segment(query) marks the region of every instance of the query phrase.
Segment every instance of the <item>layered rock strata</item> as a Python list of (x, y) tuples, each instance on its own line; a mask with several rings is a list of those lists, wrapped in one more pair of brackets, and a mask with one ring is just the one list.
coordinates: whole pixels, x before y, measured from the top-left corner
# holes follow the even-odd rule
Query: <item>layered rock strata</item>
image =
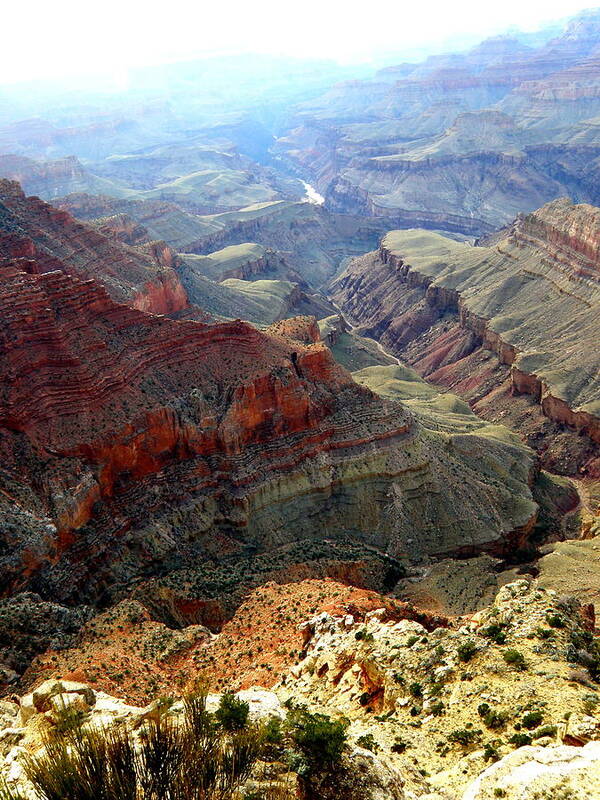
[[(3, 590), (31, 587), (45, 597), (64, 599), (118, 595), (131, 580), (198, 565), (207, 558), (238, 557), (325, 537), (360, 542), (396, 557), (408, 552), (469, 552), (480, 549), (502, 550), (526, 538), (537, 513), (527, 485), (533, 470), (532, 456), (515, 441), (463, 438), (450, 445), (446, 434), (425, 431), (410, 411), (355, 384), (320, 340), (315, 320), (304, 318), (277, 323), (264, 333), (241, 321), (211, 325), (151, 315), (113, 301), (101, 285), (55, 271), (22, 270), (20, 262), (3, 266), (2, 304), (0, 429), (4, 468), (2, 492), (4, 515)], [(494, 478), (499, 470), (508, 477), (503, 484)]]
[(493, 394), (507, 381), (513, 395), (530, 394), (546, 418), (585, 435), (594, 443), (600, 442), (599, 357), (595, 346), (600, 299), (598, 244), (600, 237), (600, 210), (584, 205), (574, 206), (566, 200), (558, 200), (527, 216), (521, 217), (505, 234), (489, 245), (473, 247), (423, 230), (393, 231), (383, 239), (380, 251), (353, 262), (333, 286), (334, 297), (350, 318), (433, 381), (447, 385), (470, 399), (479, 411), (493, 404)]
[(75, 220), (69, 213), (55, 208), (35, 197), (26, 197), (18, 183), (0, 179), (0, 260), (25, 259), (23, 268), (43, 272), (59, 270), (82, 279), (94, 278), (105, 285), (113, 299), (143, 310), (163, 314), (181, 312), (189, 306), (186, 293), (173, 267), (172, 254), (164, 243), (157, 242), (146, 245), (143, 249), (130, 247), (104, 235), (94, 228)]
[(598, 76), (598, 48), (600, 44), (600, 18), (596, 9), (586, 11), (569, 21), (563, 33), (535, 49), (510, 36), (490, 38), (468, 52), (436, 55), (419, 64), (401, 64), (380, 71), (374, 78), (337, 84), (327, 94), (298, 106), (288, 129), (274, 145), (275, 154), (294, 172), (310, 179), (325, 197), (327, 207), (337, 212), (366, 214), (387, 219), (389, 227), (419, 227), (480, 235), (509, 222), (518, 212), (528, 212), (561, 195), (598, 204), (598, 178), (600, 91)]

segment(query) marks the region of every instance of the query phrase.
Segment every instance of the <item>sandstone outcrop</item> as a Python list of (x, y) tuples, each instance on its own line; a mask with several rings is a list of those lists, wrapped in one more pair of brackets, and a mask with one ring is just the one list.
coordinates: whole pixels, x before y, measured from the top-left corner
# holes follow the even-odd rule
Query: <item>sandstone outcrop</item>
[(496, 797), (503, 797), (507, 800), (536, 800), (540, 797), (572, 797), (591, 798), (600, 794), (600, 742), (595, 741), (582, 748), (565, 746), (548, 749), (534, 746), (521, 748), (485, 770), (463, 794), (462, 800), (487, 800)]
[[(391, 599), (326, 582), (262, 588), (238, 621), (250, 630), (256, 618), (259, 638), (269, 613), (280, 612), (283, 624), (289, 613), (316, 602), (317, 615), (298, 626), (298, 618), (290, 621), (302, 649), (277, 685), (259, 683), (236, 693), (248, 705), (250, 720), (284, 720), (296, 706), (348, 722), (343, 762), (350, 775), (360, 776), (362, 796), (380, 800), (490, 800), (497, 797), (536, 800), (542, 796), (594, 797), (598, 787), (600, 732), (597, 686), (600, 651), (590, 610), (573, 600), (542, 589), (535, 581), (520, 579), (502, 587), (489, 608), (454, 620), (429, 615)], [(128, 683), (124, 675), (115, 676), (116, 686), (108, 694), (93, 675), (93, 686), (81, 676), (62, 674), (34, 680), (28, 691), (0, 702), (0, 775), (12, 787), (28, 788), (22, 759), (41, 750), (46, 733), (55, 731), (67, 708), (85, 726), (121, 726), (135, 737), (150, 722), (164, 716), (177, 726), (185, 706), (177, 695), (194, 682), (204, 666), (198, 659), (202, 644), (168, 648), (161, 656), (159, 644), (167, 639), (155, 623), (133, 618), (144, 610), (131, 603), (123, 616), (105, 623), (114, 625), (113, 638), (123, 629), (134, 662), (138, 658), (135, 631), (142, 635), (146, 668), (154, 669), (157, 656), (164, 665), (183, 657), (187, 666), (165, 695), (132, 703), (130, 687), (123, 696), (118, 682)], [(230, 628), (203, 641), (217, 663), (234, 680), (235, 660), (227, 666), (223, 661), (228, 643), (242, 647), (241, 638)], [(284, 638), (253, 654), (254, 661), (266, 660), (271, 667), (281, 667), (280, 651), (292, 642)], [(98, 669), (102, 650), (88, 649), (87, 669)], [(221, 695), (211, 692), (205, 701), (208, 713), (216, 711)], [(188, 629), (171, 634), (192, 641), (198, 633)], [(115, 667), (109, 642), (107, 669)], [(156, 626), (156, 635), (150, 639), (150, 625)], [(93, 639), (91, 626), (87, 634), (89, 647)], [(210, 692), (223, 691), (212, 684)]]
[[(371, 611), (360, 622), (351, 615), (333, 617), (325, 612), (310, 620), (304, 659), (292, 668), (276, 690), (280, 697), (306, 703), (331, 715), (343, 715), (350, 719), (352, 736), (373, 736), (373, 750), (394, 753), (398, 767), (407, 762), (427, 771), (430, 786), (470, 800), (499, 796), (489, 792), (496, 786), (506, 789), (506, 797), (540, 796), (520, 793), (528, 783), (538, 791), (586, 786), (585, 769), (590, 767), (589, 786), (594, 788), (598, 779), (597, 750), (599, 736), (595, 711), (586, 725), (587, 747), (555, 746), (569, 739), (565, 711), (576, 717), (578, 709), (585, 707), (581, 685), (575, 684), (573, 661), (579, 658), (570, 643), (592, 638), (587, 610), (543, 590), (528, 580), (518, 580), (501, 588), (492, 606), (459, 621), (452, 627), (426, 627), (412, 620), (387, 621), (385, 609)], [(584, 672), (575, 679), (586, 683)], [(589, 708), (597, 697), (592, 691)], [(488, 760), (497, 762), (486, 770)]]

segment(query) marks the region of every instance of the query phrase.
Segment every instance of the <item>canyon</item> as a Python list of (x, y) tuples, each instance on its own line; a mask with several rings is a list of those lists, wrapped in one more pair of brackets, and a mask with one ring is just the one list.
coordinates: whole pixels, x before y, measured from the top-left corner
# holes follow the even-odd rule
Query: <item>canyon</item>
[(598, 156), (598, 52), (600, 32), (598, 10), (590, 9), (575, 17), (561, 34), (535, 48), (510, 35), (491, 37), (467, 52), (436, 55), (419, 64), (406, 63), (380, 70), (372, 79), (342, 82), (323, 95), (298, 107), (287, 129), (277, 140), (274, 151), (293, 173), (308, 176), (333, 210), (386, 218), (389, 228), (420, 227), (457, 232), (467, 236), (480, 236), (512, 221), (518, 212), (529, 212), (558, 196), (568, 195), (577, 201), (598, 204), (596, 163)]
[[(587, 345), (596, 335), (598, 316), (598, 208), (572, 204), (562, 198), (520, 218), (491, 242), (470, 246), (424, 230), (394, 231), (383, 238), (380, 250), (354, 261), (332, 285), (332, 294), (337, 303), (366, 334), (379, 338), (392, 352), (436, 384), (443, 385), (464, 396), (478, 413), (487, 418), (510, 420), (544, 453), (543, 461), (558, 468), (562, 459), (566, 474), (580, 472), (597, 478), (599, 441), (597, 387), (599, 363), (595, 349)], [(525, 416), (519, 404), (511, 401), (520, 394), (531, 398), (532, 411)], [(564, 453), (553, 440), (560, 425)], [(546, 431), (548, 419), (556, 424)]]
[[(600, 11), (593, 9), (534, 33), (512, 30), (455, 53), (424, 52), (411, 62), (346, 66), (288, 57), (226, 56), (134, 69), (123, 86), (2, 88), (0, 100), (0, 800), (52, 800), (31, 787), (26, 766), (65, 735), (84, 739), (100, 725), (138, 745), (164, 725), (175, 736), (203, 686), (210, 725), (223, 734), (222, 703), (249, 705), (248, 737), (260, 731), (262, 759), (255, 773), (226, 800), (538, 800), (545, 796), (584, 799), (600, 791), (600, 644), (594, 617), (600, 608), (600, 358), (600, 193)], [(292, 747), (301, 722), (342, 736), (339, 779), (310, 794), (310, 769)]]

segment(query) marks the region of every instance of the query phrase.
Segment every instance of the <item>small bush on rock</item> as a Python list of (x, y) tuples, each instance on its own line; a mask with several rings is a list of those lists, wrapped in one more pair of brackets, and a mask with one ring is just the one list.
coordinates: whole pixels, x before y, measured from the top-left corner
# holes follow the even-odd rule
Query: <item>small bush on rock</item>
[(457, 649), (457, 654), (460, 661), (464, 663), (469, 662), (473, 657), (476, 653), (478, 648), (475, 642), (469, 640), (460, 645)]
[(521, 652), (514, 649), (508, 649), (503, 654), (504, 661), (508, 664), (519, 670), (525, 670), (527, 667), (526, 663), (525, 658)]
[(515, 733), (509, 740), (510, 743), (514, 745), (518, 748), (523, 746), (530, 745), (532, 740), (530, 736), (526, 734), (522, 733)]
[(531, 711), (524, 715), (522, 720), (522, 724), (526, 729), (531, 730), (539, 726), (543, 719), (543, 714), (539, 711)]
[(249, 704), (239, 699), (232, 693), (225, 693), (221, 696), (219, 706), (215, 715), (217, 720), (224, 730), (229, 732), (242, 730), (248, 725), (249, 709)]
[(481, 737), (482, 731), (478, 729), (468, 728), (458, 729), (451, 732), (448, 736), (448, 741), (450, 742), (459, 744), (465, 747), (475, 743)]
[(364, 734), (357, 739), (357, 744), (362, 747), (373, 752), (378, 751), (379, 747), (372, 734)]

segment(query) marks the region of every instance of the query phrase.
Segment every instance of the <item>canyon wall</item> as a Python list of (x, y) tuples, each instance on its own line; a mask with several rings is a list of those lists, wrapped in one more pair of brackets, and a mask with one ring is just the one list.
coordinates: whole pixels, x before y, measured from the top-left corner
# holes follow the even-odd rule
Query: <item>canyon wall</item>
[[(599, 360), (595, 345), (600, 297), (598, 276), (599, 210), (587, 205), (574, 206), (565, 199), (552, 202), (533, 214), (521, 216), (511, 228), (490, 245), (474, 247), (420, 230), (398, 231), (386, 235), (378, 252), (355, 261), (333, 284), (333, 296), (350, 318), (435, 382), (445, 383), (468, 398), (475, 407), (485, 411), (486, 395), (493, 406), (492, 392), (508, 380), (512, 394), (530, 394), (546, 418), (586, 436), (596, 444), (600, 442)], [(496, 366), (480, 353), (484, 349), (496, 357)]]
[(26, 197), (18, 183), (0, 179), (0, 260), (23, 258), (29, 269), (41, 272), (60, 270), (81, 278), (95, 278), (104, 284), (114, 299), (153, 313), (169, 314), (184, 311), (189, 305), (185, 291), (172, 265), (167, 247), (164, 243), (142, 249), (128, 246), (104, 235), (93, 227), (77, 221), (67, 211), (59, 210), (35, 197)]
[[(281, 550), (280, 570), (290, 547), (296, 560), (310, 560), (311, 542), (338, 541), (337, 561), (358, 542), (380, 554), (379, 562), (425, 553), (467, 553), (485, 549), (501, 552), (526, 539), (537, 514), (528, 485), (535, 469), (531, 454), (514, 439), (493, 441), (473, 434), (465, 448), (460, 431), (451, 447), (447, 435), (424, 430), (412, 413), (400, 404), (383, 400), (359, 385), (333, 359), (311, 317), (281, 321), (264, 333), (241, 321), (214, 325), (156, 316), (113, 301), (100, 284), (58, 271), (41, 272), (19, 260), (3, 265), (0, 364), (4, 378), (0, 400), (0, 442), (4, 466), (0, 500), (7, 523), (2, 560), (4, 593), (26, 588), (61, 601), (118, 597), (130, 586), (153, 575), (175, 575), (172, 586), (196, 599), (206, 596), (211, 559), (234, 559)], [(508, 469), (507, 481), (501, 485), (491, 477)]]
[(273, 146), (276, 156), (293, 172), (311, 180), (326, 200), (326, 207), (341, 213), (355, 213), (388, 219), (388, 227), (421, 227), (479, 236), (508, 223), (520, 212), (528, 212), (557, 197), (567, 195), (579, 202), (599, 203), (597, 161), (600, 151), (597, 120), (600, 109), (600, 85), (598, 79), (598, 48), (600, 44), (600, 16), (597, 9), (583, 12), (569, 22), (562, 34), (538, 47), (526, 47), (520, 39), (509, 36), (492, 37), (466, 52), (435, 55), (418, 64), (405, 63), (381, 70), (371, 79), (341, 83), (322, 96), (300, 105), (290, 119), (289, 127)]

